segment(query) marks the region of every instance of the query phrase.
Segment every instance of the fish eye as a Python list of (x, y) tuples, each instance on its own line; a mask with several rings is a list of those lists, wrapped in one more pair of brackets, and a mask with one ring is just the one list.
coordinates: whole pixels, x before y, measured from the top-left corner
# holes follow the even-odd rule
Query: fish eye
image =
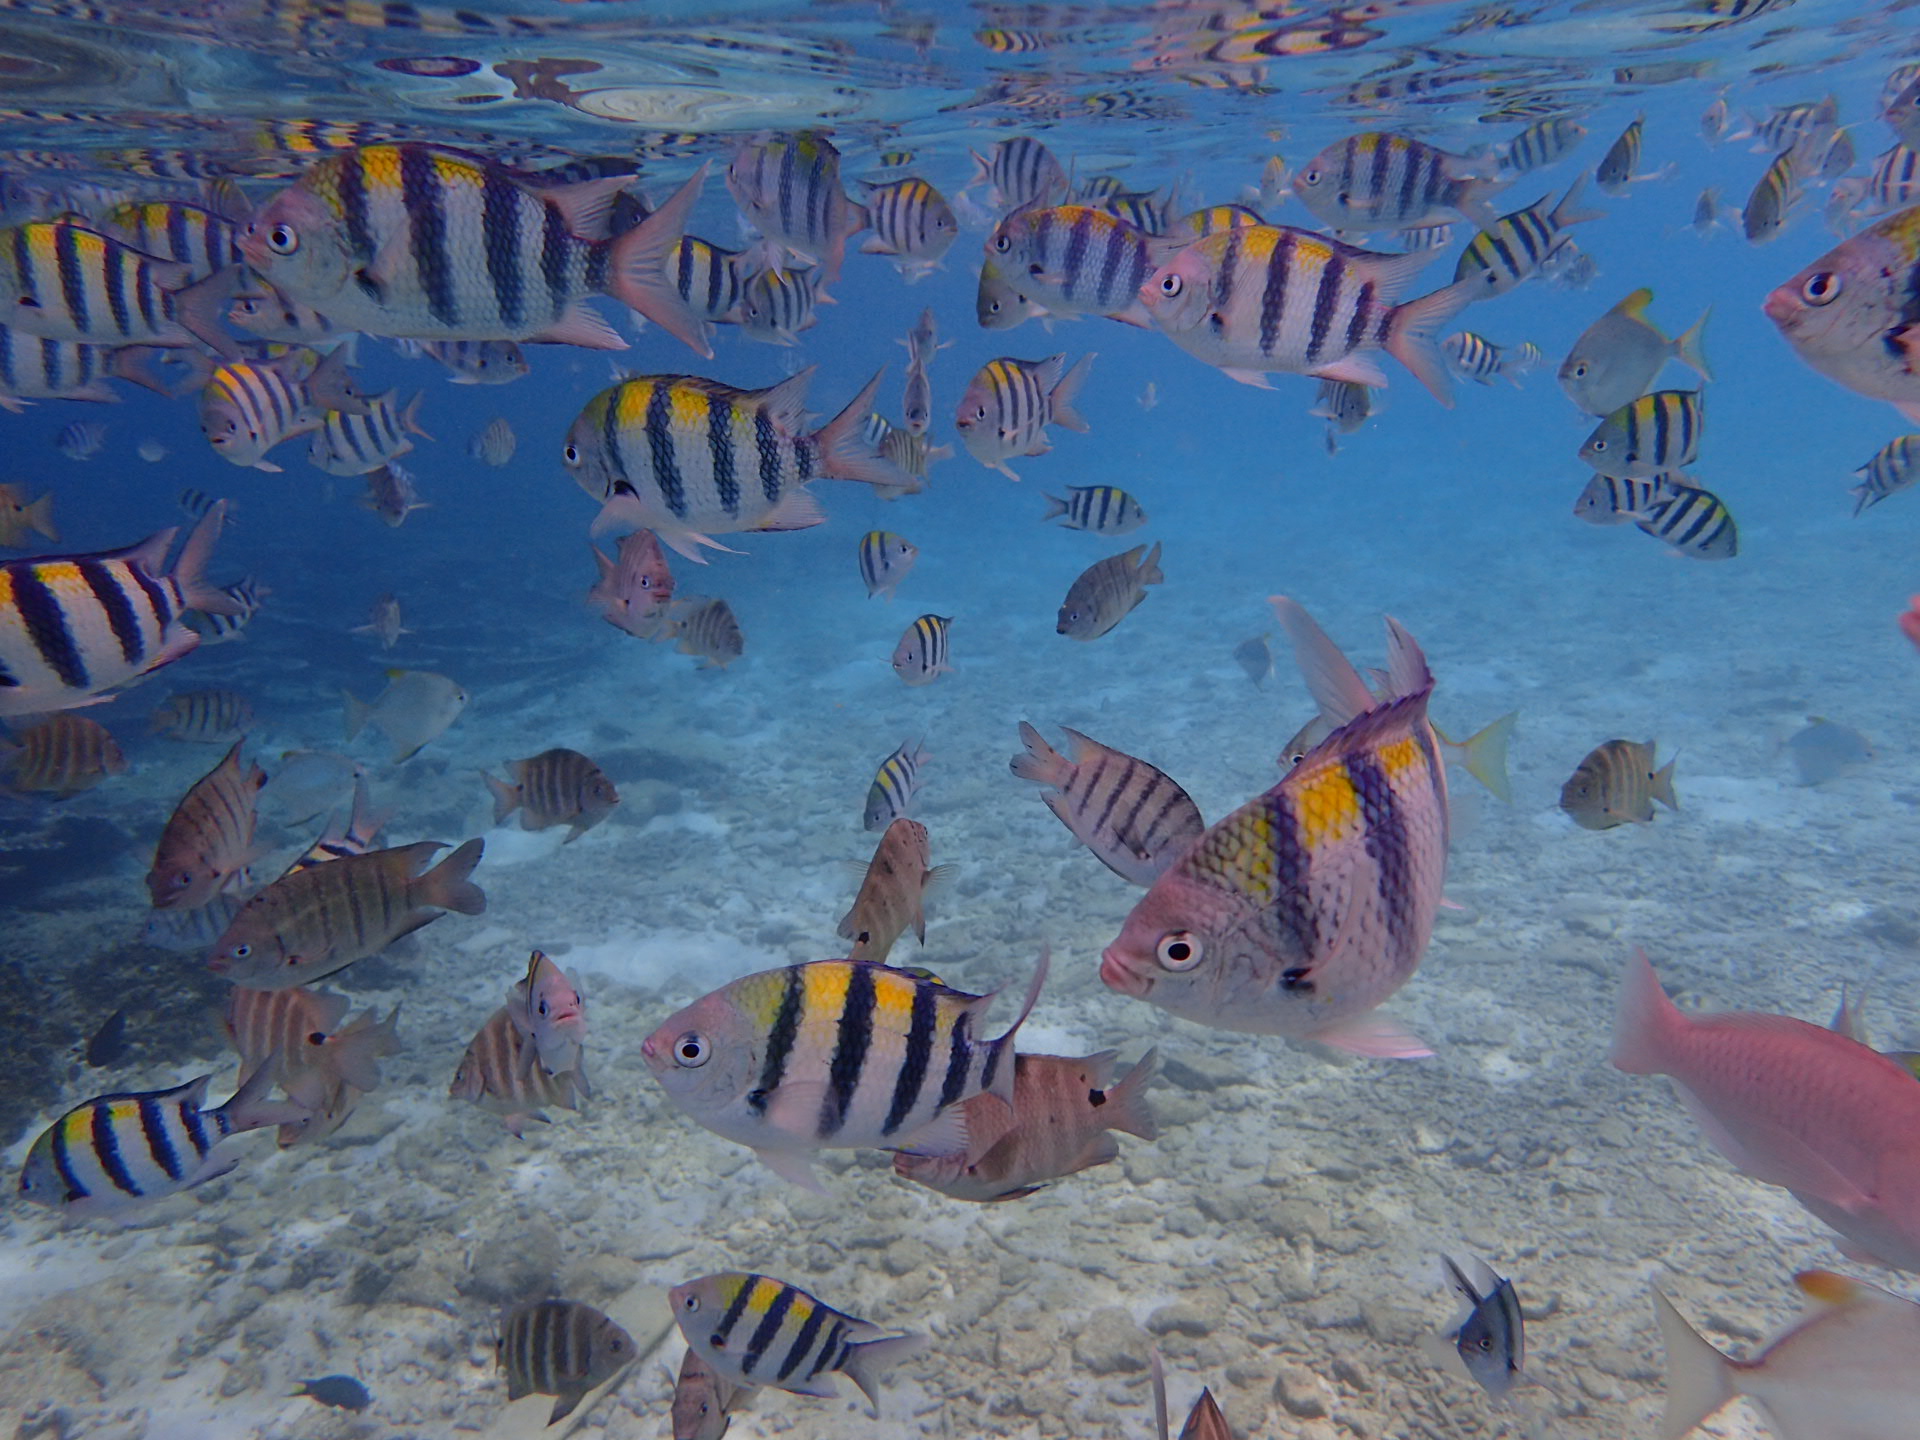
[(988, 412), (984, 405), (977, 408), (975, 413), (977, 419), (983, 421), (987, 419)]
[(268, 233), (267, 240), (268, 248), (277, 255), (290, 256), (297, 252), (300, 243), (298, 233), (289, 225), (283, 223), (274, 226)]
[(1002, 305), (997, 298), (990, 303), (990, 313), (997, 315), (1001, 312)]
[(1591, 443), (1591, 447), (1595, 454), (1606, 452), (1607, 447), (1607, 441), (1603, 438), (1595, 438)]
[(1589, 371), (1589, 367), (1587, 363), (1583, 361), (1575, 365), (1572, 369), (1571, 373), (1574, 378), (1579, 379), (1584, 379)]
[(566, 464), (571, 465), (578, 464), (580, 457), (580, 453), (576, 445), (568, 444), (563, 450), (563, 458)]
[(1182, 292), (1184, 285), (1183, 278), (1176, 274), (1168, 274), (1161, 279), (1160, 288), (1162, 294), (1168, 297), (1176, 297)]
[(1830, 303), (1839, 296), (1843, 287), (1843, 277), (1837, 272), (1823, 271), (1812, 274), (1801, 284), (1800, 291), (1802, 299), (1810, 305), (1823, 306)]
[(316, 1046), (320, 1046), (325, 1044), (328, 1037), (324, 1032), (318, 1031), (313, 1031), (307, 1037), (307, 1043)]
[(1203, 954), (1203, 948), (1198, 938), (1188, 931), (1169, 932), (1161, 938), (1156, 948), (1157, 959), (1164, 968), (1178, 972), (1189, 970), (1198, 964)]
[(688, 1294), (684, 1299), (684, 1307), (690, 1313), (697, 1313), (700, 1307), (700, 1297), (696, 1294)]
[(1308, 185), (1317, 185), (1321, 179), (1321, 172), (1316, 168), (1310, 168), (1302, 172), (1300, 179), (1301, 183)]
[(1011, 250), (1011, 238), (1004, 231), (995, 235), (992, 243), (996, 252), (1004, 254)]
[(697, 1068), (705, 1064), (710, 1057), (711, 1049), (704, 1037), (697, 1032), (686, 1032), (675, 1042), (673, 1053), (676, 1061), (682, 1068)]
[(544, 997), (539, 1001), (538, 1008), (538, 1012), (542, 1017), (546, 1017), (549, 1013), (549, 1006), (547, 1001)]
[(250, 956), (252, 948), (250, 944), (244, 943), (234, 946), (231, 952), (234, 959), (245, 959)]

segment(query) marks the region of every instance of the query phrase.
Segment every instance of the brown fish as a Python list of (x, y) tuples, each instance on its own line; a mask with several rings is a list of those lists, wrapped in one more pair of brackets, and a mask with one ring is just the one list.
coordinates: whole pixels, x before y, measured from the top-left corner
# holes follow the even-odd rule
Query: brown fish
[(558, 1396), (547, 1423), (552, 1425), (568, 1416), (593, 1389), (607, 1381), (638, 1355), (634, 1340), (624, 1329), (597, 1309), (576, 1301), (543, 1298), (518, 1305), (503, 1316), (495, 1351), (498, 1365), (507, 1378), (509, 1402), (532, 1393)]
[(410, 633), (403, 625), (401, 605), (396, 596), (390, 593), (379, 597), (370, 609), (368, 623), (353, 628), (350, 633), (373, 635), (380, 643), (383, 650), (391, 650), (400, 636)]
[(230, 744), (247, 733), (254, 724), (253, 706), (245, 697), (223, 688), (181, 693), (170, 697), (153, 712), (149, 732), (165, 735), (169, 739), (193, 743)]
[(664, 629), (674, 595), (675, 581), (655, 531), (642, 528), (620, 539), (617, 559), (611, 561), (595, 546), (591, 546), (599, 577), (588, 593), (589, 601), (598, 606), (607, 623), (644, 641), (665, 638)]
[(550, 1123), (542, 1108), (549, 1105), (578, 1111), (580, 1093), (575, 1071), (550, 1073), (540, 1065), (533, 1040), (514, 1026), (508, 1006), (502, 1006), (491, 1015), (469, 1044), (448, 1090), (451, 1098), (467, 1100), (500, 1117), (510, 1133), (519, 1138), (528, 1119)]
[(563, 824), (571, 826), (566, 844), (601, 822), (620, 801), (615, 785), (594, 762), (578, 751), (557, 747), (525, 759), (508, 762), (511, 784), (482, 773), (495, 802), (494, 824), (501, 823), (518, 808), (523, 830), (533, 831)]
[(208, 967), (237, 984), (268, 990), (287, 989), (328, 975), (435, 920), (446, 909), (477, 915), (485, 910), (485, 895), (468, 878), (483, 854), (483, 841), (473, 838), (430, 869), (424, 868), (444, 844), (430, 841), (341, 858), (284, 876), (261, 891), (237, 912), (216, 945)]
[(673, 1440), (722, 1440), (730, 1424), (730, 1413), (753, 1387), (740, 1385), (717, 1374), (690, 1346), (685, 1352), (675, 1385), (671, 1410)]
[[(987, 1095), (964, 1102), (970, 1138), (995, 1133), (999, 1137), (981, 1154), (977, 1137), (968, 1153), (944, 1157), (895, 1153), (896, 1173), (956, 1199), (987, 1202), (1025, 1198), (1052, 1181), (1113, 1160), (1120, 1152), (1111, 1131), (1117, 1129), (1152, 1141), (1158, 1129), (1145, 1100), (1145, 1089), (1157, 1065), (1157, 1050), (1149, 1050), (1116, 1085), (1111, 1082), (1115, 1050), (1076, 1059), (1027, 1053), (1016, 1057), (1012, 1123), (1007, 1127), (1003, 1103)], [(969, 1153), (980, 1157), (968, 1164)]]
[(1162, 548), (1157, 541), (1148, 553), (1145, 546), (1135, 546), (1127, 552), (1098, 561), (1075, 580), (1058, 612), (1057, 633), (1087, 642), (1107, 633), (1145, 599), (1145, 586), (1161, 583), (1164, 577), (1158, 566)]
[(0, 548), (22, 548), (27, 544), (30, 532), (35, 532), (56, 543), (60, 538), (52, 517), (53, 496), (50, 492), (29, 503), (24, 501), (23, 487), (0, 483)]
[(1680, 807), (1672, 785), (1674, 760), (1655, 770), (1655, 741), (1640, 743), (1615, 738), (1596, 747), (1581, 762), (1562, 789), (1559, 807), (1585, 829), (1604, 830), (1628, 823), (1652, 823), (1655, 814), (1653, 804), (1656, 799), (1677, 812)]
[(272, 991), (235, 986), (230, 992), (225, 1015), (225, 1030), (241, 1060), (241, 1083), (261, 1066), (271, 1064), (281, 1086), (312, 1069), (371, 1091), (381, 1082), (376, 1060), (389, 1052), (395, 1015), (377, 1025), (370, 1010), (343, 1027), (351, 1003), (346, 996), (301, 987)]
[(107, 776), (125, 774), (129, 764), (108, 730), (98, 722), (71, 712), (60, 712), (11, 736), (0, 735), (0, 788), (19, 793), (46, 794), (60, 800), (89, 789)]
[(257, 794), (267, 779), (263, 769), (249, 761), (243, 770), (240, 755), (244, 739), (235, 742), (220, 764), (194, 784), (179, 803), (165, 827), (146, 881), (154, 909), (196, 909), (208, 903), (221, 889), (242, 876), (257, 854), (254, 845)]
[(724, 668), (744, 652), (744, 639), (736, 618), (726, 600), (717, 598), (688, 597), (674, 604), (674, 614), (670, 622), (678, 639), (677, 650), (681, 653), (699, 657), (702, 662), (701, 668)]
[(928, 830), (916, 821), (900, 816), (887, 826), (868, 866), (854, 904), (839, 925), (837, 933), (852, 942), (846, 958), (884, 964), (893, 944), (909, 926), (923, 946), (925, 942), (924, 900), (928, 892), (950, 873), (950, 867), (931, 867)]

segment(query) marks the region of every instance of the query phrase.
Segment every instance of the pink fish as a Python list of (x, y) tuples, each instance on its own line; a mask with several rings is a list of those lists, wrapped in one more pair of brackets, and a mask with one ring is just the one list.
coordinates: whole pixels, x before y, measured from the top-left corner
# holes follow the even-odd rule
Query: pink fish
[(603, 617), (610, 624), (639, 639), (665, 639), (665, 623), (674, 593), (674, 579), (655, 532), (642, 528), (624, 537), (619, 543), (617, 560), (610, 560), (595, 545), (592, 549), (598, 570), (598, 580), (588, 593), (589, 601), (601, 607)]
[(1911, 597), (1908, 610), (1897, 616), (1897, 622), (1902, 632), (1916, 647), (1920, 649), (1920, 595)]
[(1789, 1190), (1804, 1207), (1843, 1236), (1842, 1250), (1852, 1258), (1920, 1273), (1920, 1126), (1920, 1091), (1910, 1071), (1845, 1035), (1791, 1017), (1757, 1013), (1684, 1015), (1669, 1000), (1643, 951), (1629, 961), (1617, 1013), (1612, 1055), (1614, 1066), (1628, 1073), (1668, 1075), (1715, 1147), (1746, 1175)]

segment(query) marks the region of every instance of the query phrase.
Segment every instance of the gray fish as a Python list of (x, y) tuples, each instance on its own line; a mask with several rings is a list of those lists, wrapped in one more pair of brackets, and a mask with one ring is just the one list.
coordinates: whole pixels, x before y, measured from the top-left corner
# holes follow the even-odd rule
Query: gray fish
[(1577, 340), (1557, 373), (1560, 383), (1573, 402), (1589, 414), (1605, 417), (1641, 396), (1670, 358), (1679, 360), (1709, 381), (1712, 377), (1702, 346), (1702, 335), (1709, 312), (1704, 312), (1691, 328), (1671, 340), (1647, 320), (1645, 313), (1654, 293), (1645, 287), (1632, 292), (1593, 324)]
[(1673, 786), (1673, 760), (1655, 770), (1655, 741), (1642, 743), (1613, 738), (1590, 751), (1563, 786), (1559, 805), (1582, 828), (1604, 830), (1628, 823), (1651, 823), (1654, 818), (1653, 800), (1657, 799), (1674, 811), (1680, 809)]
[(1070, 728), (1062, 727), (1070, 742), (1071, 761), (1054, 750), (1032, 725), (1022, 721), (1018, 730), (1026, 750), (1009, 762), (1015, 776), (1054, 788), (1055, 792), (1044, 797), (1049, 808), (1094, 855), (1123, 879), (1147, 887), (1206, 830), (1198, 807), (1177, 783), (1148, 763), (1108, 747)]
[(919, 786), (919, 769), (930, 758), (923, 744), (909, 739), (888, 756), (882, 763), (869, 790), (863, 817), (863, 828), (869, 832), (883, 832), (895, 819), (908, 815)]
[(507, 1378), (509, 1402), (533, 1393), (558, 1396), (547, 1424), (553, 1425), (571, 1413), (585, 1396), (637, 1357), (636, 1345), (627, 1331), (597, 1309), (577, 1301), (543, 1299), (520, 1304), (503, 1315), (496, 1347), (497, 1364)]
[(207, 689), (172, 695), (154, 711), (149, 727), (150, 733), (162, 734), (170, 739), (192, 743), (231, 744), (250, 730), (254, 722), (253, 706), (245, 697), (225, 689)]
[(689, 596), (674, 602), (668, 618), (669, 633), (679, 638), (676, 648), (680, 653), (698, 657), (701, 662), (700, 669), (725, 668), (744, 653), (744, 637), (733, 611), (724, 599)]
[(511, 460), (517, 447), (517, 438), (511, 424), (503, 417), (496, 417), (470, 439), (468, 449), (469, 456), (495, 468), (503, 467)]
[(1454, 1340), (1470, 1374), (1494, 1399), (1504, 1398), (1521, 1378), (1524, 1364), (1524, 1321), (1512, 1280), (1498, 1277), (1487, 1265), (1469, 1257), (1468, 1263), (1475, 1273), (1471, 1279), (1451, 1257), (1441, 1255), (1450, 1280), (1472, 1308)]
[(1145, 523), (1148, 517), (1135, 498), (1125, 490), (1109, 485), (1094, 485), (1082, 487), (1068, 486), (1066, 499), (1044, 494), (1049, 507), (1042, 522), (1063, 517), (1063, 527), (1103, 535), (1125, 534)]
[(1725, 503), (1704, 488), (1680, 486), (1656, 496), (1636, 523), (1640, 530), (1666, 542), (1678, 555), (1701, 560), (1733, 559), (1738, 553), (1738, 527)]
[(1233, 657), (1256, 687), (1264, 686), (1265, 681), (1274, 673), (1274, 657), (1265, 633), (1245, 640), (1234, 648)]
[(325, 1406), (357, 1412), (366, 1409), (374, 1398), (362, 1383), (350, 1376), (332, 1375), (308, 1380), (295, 1381), (298, 1386), (293, 1398), (310, 1397)]
[(1838, 777), (1851, 767), (1872, 761), (1875, 752), (1867, 737), (1857, 730), (1819, 716), (1810, 716), (1808, 725), (1794, 734), (1786, 743), (1803, 785), (1813, 786)]
[(1076, 579), (1059, 609), (1056, 629), (1059, 634), (1082, 641), (1090, 641), (1106, 634), (1145, 599), (1145, 586), (1161, 583), (1165, 577), (1158, 566), (1162, 547), (1157, 541), (1149, 552), (1144, 545), (1094, 563)]
[(388, 686), (378, 699), (370, 704), (343, 690), (346, 707), (346, 738), (351, 741), (369, 724), (382, 731), (394, 744), (393, 764), (403, 763), (449, 727), (467, 705), (467, 693), (448, 677), (432, 672), (390, 669)]

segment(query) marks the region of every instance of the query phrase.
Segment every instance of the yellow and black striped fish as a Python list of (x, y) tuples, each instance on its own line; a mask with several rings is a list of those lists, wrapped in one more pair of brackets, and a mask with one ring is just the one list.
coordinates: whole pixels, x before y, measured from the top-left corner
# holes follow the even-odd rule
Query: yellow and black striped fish
[(735, 321), (745, 336), (762, 342), (787, 346), (795, 345), (797, 335), (813, 326), (817, 320), (817, 305), (823, 297), (817, 267), (810, 266), (790, 269), (775, 266), (755, 272), (743, 283), (740, 299), (734, 311), (722, 318)]
[(678, 294), (702, 326), (701, 335), (710, 347), (712, 323), (734, 323), (746, 278), (743, 253), (724, 249), (695, 235), (684, 235), (669, 260), (668, 276)]
[(327, 410), (314, 434), (309, 451), (309, 462), (328, 473), (345, 476), (370, 474), (414, 449), (412, 437), (433, 438), (419, 423), (418, 411), (425, 392), (418, 392), (402, 407), (397, 402), (397, 389), (370, 398), (358, 415), (349, 410)]
[(1698, 457), (1704, 421), (1702, 393), (1697, 390), (1662, 390), (1647, 394), (1620, 407), (1601, 421), (1583, 444), (1579, 456), (1596, 471), (1617, 477), (1644, 478), (1689, 465)]
[(638, 1356), (633, 1339), (621, 1326), (593, 1307), (577, 1301), (548, 1299), (525, 1302), (503, 1315), (496, 1350), (497, 1363), (507, 1379), (509, 1402), (533, 1393), (559, 1396), (547, 1422), (550, 1426), (569, 1416), (585, 1396)]
[(858, 548), (858, 568), (870, 598), (882, 594), (891, 601), (897, 587), (910, 571), (919, 553), (918, 547), (897, 534), (882, 530), (872, 530), (863, 535)]
[(20, 1177), (19, 1192), (28, 1201), (82, 1216), (118, 1214), (212, 1180), (232, 1169), (238, 1158), (220, 1153), (219, 1143), (228, 1136), (269, 1125), (299, 1122), (309, 1115), (302, 1106), (265, 1100), (275, 1081), (273, 1066), (260, 1066), (226, 1103), (211, 1111), (202, 1108), (210, 1075), (164, 1091), (107, 1095), (92, 1099), (68, 1112), (34, 1142)]
[(877, 1383), (885, 1368), (922, 1352), (926, 1338), (912, 1333), (884, 1337), (881, 1328), (834, 1309), (787, 1282), (763, 1275), (736, 1272), (707, 1275), (672, 1288), (668, 1298), (687, 1344), (720, 1378), (741, 1386), (769, 1386), (800, 1394), (831, 1398), (838, 1393), (830, 1374), (837, 1371), (852, 1379), (867, 1398), (873, 1417), (879, 1417)]
[(905, 684), (916, 687), (930, 683), (941, 674), (953, 672), (949, 657), (949, 630), (953, 618), (926, 613), (911, 623), (894, 650), (891, 661), (895, 672)]
[(994, 143), (986, 156), (970, 151), (978, 169), (968, 187), (985, 180), (993, 188), (989, 204), (1002, 211), (1023, 207), (1035, 202), (1046, 204), (1071, 190), (1066, 169), (1042, 142), (1027, 136), (1016, 136)]
[(198, 205), (177, 201), (128, 201), (107, 211), (103, 217), (104, 227), (125, 239), (134, 249), (159, 258), (185, 263), (196, 277), (206, 277), (226, 267), (245, 263), (239, 242), (244, 225)]
[(944, 196), (929, 183), (915, 176), (883, 183), (867, 182), (866, 212), (874, 233), (861, 247), (861, 252), (892, 256), (901, 275), (911, 284), (931, 273), (958, 236), (958, 221)]
[(121, 397), (105, 382), (110, 378), (122, 378), (155, 388), (146, 371), (139, 364), (142, 346), (117, 348), (32, 335), (9, 326), (0, 326), (0, 407), (17, 414), (25, 408), (23, 401), (45, 399), (114, 402)]
[(869, 789), (863, 819), (863, 828), (869, 832), (883, 832), (894, 819), (908, 815), (919, 786), (919, 770), (929, 757), (923, 744), (910, 740), (901, 745), (882, 762)]
[(1511, 140), (1496, 146), (1495, 151), (1504, 170), (1516, 176), (1554, 162), (1579, 143), (1587, 133), (1586, 128), (1575, 120), (1557, 115), (1543, 118), (1528, 126)]
[(1599, 218), (1602, 212), (1576, 208), (1586, 177), (1584, 173), (1576, 178), (1558, 204), (1548, 212), (1546, 196), (1524, 209), (1500, 217), (1494, 226), (1474, 236), (1457, 262), (1455, 281), (1475, 278), (1481, 283), (1476, 298), (1485, 299), (1503, 294), (1535, 273), (1543, 262), (1565, 241), (1565, 232), (1571, 225)]
[(334, 412), (368, 413), (371, 404), (360, 395), (346, 368), (345, 347), (323, 357), (311, 349), (298, 348), (270, 359), (232, 361), (216, 369), (199, 396), (200, 425), (215, 453), (234, 465), (276, 473), (282, 468), (263, 457), (286, 439), (320, 428)]
[(286, 299), (315, 307), (337, 326), (396, 338), (534, 340), (616, 350), (627, 345), (585, 301), (588, 294), (608, 293), (700, 351), (710, 355), (698, 323), (666, 274), (705, 173), (703, 169), (639, 225), (609, 240), (606, 232), (614, 197), (631, 178), (617, 175), (554, 186), (534, 186), (519, 172), (466, 154), (410, 143), (368, 145), (319, 160), (251, 217), (241, 244), (250, 267)]
[(160, 570), (177, 531), (168, 528), (136, 546), (117, 551), (0, 563), (0, 717), (68, 709), (88, 703), (190, 652), (201, 638), (180, 618), (187, 609), (230, 615), (240, 608), (235, 600), (205, 580), (204, 571), (222, 527), (226, 507), (221, 501), (197, 524), (170, 573)]
[(1190, 212), (1179, 220), (1173, 228), (1177, 232), (1199, 238), (1226, 230), (1265, 223), (1260, 214), (1249, 206), (1236, 203), (1226, 203), (1209, 206)]
[(840, 178), (840, 153), (823, 133), (807, 132), (742, 139), (728, 163), (727, 187), (746, 218), (772, 242), (820, 264), (825, 284), (838, 280), (848, 237), (868, 225), (867, 211), (846, 196)]
[(11, 326), (22, 332), (51, 339), (107, 345), (207, 346), (228, 359), (239, 353), (237, 344), (220, 327), (219, 320), (242, 272), (231, 266), (212, 276), (196, 277), (190, 265), (145, 253), (116, 238), (67, 219), (29, 222), (0, 231), (0, 298)]
[[(994, 274), (1015, 277), (1025, 299), (1055, 316), (1102, 315), (1144, 328), (1149, 322), (1139, 293), (1147, 278), (1185, 243), (1181, 237), (1158, 236), (1096, 205), (1069, 204), (1041, 208), (1024, 207), (1003, 219), (988, 238), (986, 249)], [(990, 321), (976, 301), (986, 329), (1012, 328), (1032, 311), (1007, 307)], [(981, 286), (988, 285), (987, 272), (983, 271)]]
[(1487, 230), (1497, 219), (1486, 202), (1506, 184), (1474, 173), (1480, 162), (1476, 158), (1452, 154), (1406, 135), (1378, 131), (1361, 133), (1329, 145), (1301, 166), (1293, 181), (1293, 194), (1323, 223), (1349, 232), (1424, 226), (1462, 217)]
[(568, 432), (563, 461), (581, 487), (604, 506), (592, 532), (648, 527), (677, 552), (704, 564), (698, 547), (723, 548), (711, 534), (798, 529), (821, 523), (825, 516), (806, 488), (814, 478), (829, 478), (916, 489), (913, 478), (874, 451), (861, 434), (881, 378), (879, 372), (835, 418), (811, 434), (803, 430), (806, 393), (816, 367), (810, 366), (780, 384), (763, 390), (741, 390), (701, 377), (669, 374), (634, 377), (601, 392), (588, 402)]
[(1575, 516), (1593, 525), (1617, 525), (1644, 518), (1655, 502), (1673, 492), (1674, 484), (1687, 478), (1677, 473), (1643, 478), (1623, 478), (1602, 474), (1595, 475), (1575, 502), (1574, 511)]
[(1064, 527), (1101, 535), (1116, 535), (1130, 532), (1146, 522), (1147, 514), (1134, 497), (1123, 489), (1109, 485), (1068, 486), (1066, 499), (1045, 494), (1049, 509), (1042, 517), (1043, 522), (1061, 518)]
[(1734, 558), (1738, 552), (1737, 526), (1725, 503), (1713, 493), (1698, 487), (1676, 487), (1652, 501), (1636, 523), (1641, 531), (1666, 542), (1676, 552), (1691, 559), (1718, 560)]
[(1332, 733), (1301, 758), (1280, 783), (1209, 828), (1155, 880), (1104, 954), (1100, 973), (1107, 986), (1204, 1025), (1233, 1031), (1307, 1038), (1371, 1057), (1410, 1058), (1432, 1054), (1419, 1039), (1374, 1009), (1412, 977), (1429, 942), (1442, 895), (1449, 830), (1445, 766), (1427, 709), (1434, 682), (1418, 644), (1390, 618), (1388, 696), (1378, 700), (1341, 652), (1294, 600), (1275, 596), (1271, 602)]
[(1038, 997), (1049, 967), (1043, 953), (1019, 1016), (1004, 1034), (990, 1041), (976, 1035), (994, 997), (970, 995), (878, 965), (849, 960), (816, 961), (760, 972), (732, 982), (673, 1015), (642, 1044), (643, 1058), (673, 1103), (703, 1127), (753, 1149), (762, 1162), (791, 1182), (819, 1191), (811, 1160), (819, 1150), (870, 1147), (950, 1155), (968, 1150), (970, 1135), (959, 1102), (985, 1092), (1012, 1103), (1013, 1040)]

